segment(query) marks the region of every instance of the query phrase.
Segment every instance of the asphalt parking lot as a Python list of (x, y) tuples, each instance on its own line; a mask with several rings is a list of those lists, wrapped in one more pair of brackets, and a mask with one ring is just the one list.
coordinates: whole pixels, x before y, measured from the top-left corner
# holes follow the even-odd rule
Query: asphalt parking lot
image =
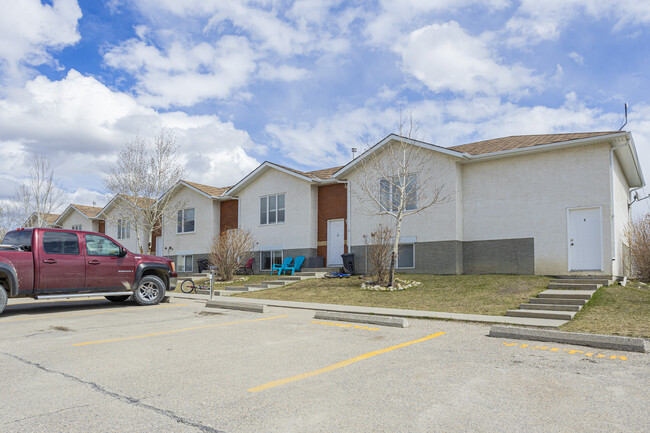
[(314, 320), (312, 311), (276, 308), (265, 314), (203, 308), (203, 304), (191, 301), (142, 308), (132, 303), (115, 304), (101, 299), (57, 302), (11, 301), (0, 321), (1, 388), (0, 431), (133, 432), (322, 432), (549, 431), (650, 431), (649, 354), (610, 351), (557, 344), (487, 338), (488, 326), (445, 321), (409, 320), (411, 326), (403, 329), (364, 324)]

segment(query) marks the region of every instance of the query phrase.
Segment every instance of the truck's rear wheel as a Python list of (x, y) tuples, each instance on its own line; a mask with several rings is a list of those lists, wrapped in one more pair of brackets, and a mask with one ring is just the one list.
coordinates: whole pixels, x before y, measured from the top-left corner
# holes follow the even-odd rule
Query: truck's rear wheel
[(166, 288), (164, 282), (158, 277), (154, 275), (147, 275), (141, 279), (138, 287), (133, 295), (136, 302), (140, 305), (154, 305), (161, 302), (165, 295)]
[(3, 286), (1, 284), (0, 286), (0, 314), (2, 313), (7, 304), (8, 298), (7, 293)]
[(126, 300), (131, 296), (127, 295), (125, 296), (105, 296), (106, 299), (112, 302), (122, 302)]

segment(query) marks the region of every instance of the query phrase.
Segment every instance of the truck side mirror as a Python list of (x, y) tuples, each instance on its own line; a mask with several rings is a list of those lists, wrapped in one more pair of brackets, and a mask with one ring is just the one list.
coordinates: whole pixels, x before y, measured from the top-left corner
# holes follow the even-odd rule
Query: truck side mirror
[(120, 246), (119, 253), (119, 257), (125, 257), (127, 254), (127, 250), (123, 247)]

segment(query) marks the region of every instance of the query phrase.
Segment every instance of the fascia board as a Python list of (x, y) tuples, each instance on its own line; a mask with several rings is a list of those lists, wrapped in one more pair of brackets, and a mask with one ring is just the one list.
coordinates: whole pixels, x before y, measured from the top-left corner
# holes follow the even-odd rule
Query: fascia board
[(395, 134), (391, 134), (374, 145), (357, 158), (351, 161), (331, 176), (336, 179), (346, 175), (354, 168), (354, 166), (373, 153), (379, 151), (383, 146), (392, 141), (400, 141), (432, 151), (437, 152), (460, 159), (467, 159), (469, 155), (427, 143), (399, 136)]
[(269, 169), (274, 169), (279, 171), (293, 176), (311, 183), (313, 179), (283, 168), (276, 165), (270, 162), (266, 161), (228, 190), (221, 196), (226, 195), (231, 196), (235, 195), (240, 191), (245, 188), (257, 178)]
[[(72, 205), (68, 205), (68, 206), (55, 221), (54, 224), (58, 224), (59, 222), (59, 220), (65, 219), (67, 218), (67, 214), (69, 214), (72, 209), (73, 209), (82, 214), (83, 215), (83, 213), (82, 213), (71, 204)], [(84, 216), (84, 217), (88, 218), (85, 215)]]

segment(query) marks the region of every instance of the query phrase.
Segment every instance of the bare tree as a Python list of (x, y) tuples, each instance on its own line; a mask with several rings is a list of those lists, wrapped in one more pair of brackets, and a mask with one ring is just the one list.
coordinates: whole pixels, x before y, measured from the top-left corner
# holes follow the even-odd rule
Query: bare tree
[(406, 120), (400, 116), (397, 138), (376, 151), (368, 149), (366, 155), (362, 155), (358, 165), (359, 179), (359, 186), (351, 191), (370, 215), (385, 215), (394, 218), (394, 234), (387, 286), (393, 286), (395, 270), (402, 224), (404, 218), (423, 211), (434, 205), (448, 201), (450, 196), (444, 194), (444, 184), (435, 182), (435, 171), (437, 164), (432, 152), (416, 143), (417, 125), (410, 114)]
[(116, 202), (118, 218), (135, 230), (139, 251), (151, 253), (151, 238), (153, 230), (161, 228), (163, 218), (174, 218), (177, 211), (184, 205), (174, 200), (172, 194), (165, 194), (184, 176), (184, 169), (180, 159), (179, 149), (174, 134), (165, 128), (156, 135), (151, 144), (139, 136), (125, 142), (117, 156), (117, 161), (108, 168), (108, 173), (104, 178), (104, 184), (109, 191), (119, 198)]
[(629, 249), (630, 269), (632, 277), (644, 282), (650, 282), (650, 213), (630, 223), (627, 227), (625, 233)]
[(254, 240), (251, 230), (247, 229), (238, 228), (226, 230), (214, 238), (211, 245), (211, 249), (209, 257), (212, 264), (216, 266), (218, 276), (225, 281), (230, 281), (240, 266), (251, 257), (254, 246)]
[(16, 204), (16, 215), (24, 221), (28, 221), (28, 225), (35, 227), (45, 227), (53, 221), (47, 219), (62, 207), (65, 199), (65, 192), (56, 186), (54, 171), (46, 157), (42, 155), (38, 155), (34, 154), (30, 162), (29, 169), (29, 175), (26, 181), (20, 184), (17, 188), (15, 200)]
[(368, 260), (372, 266), (373, 270), (377, 277), (375, 283), (379, 285), (387, 285), (389, 278), (389, 270), (392, 254), (392, 246), (394, 235), (393, 228), (379, 223), (372, 232), (370, 236), (370, 243), (368, 253)]

